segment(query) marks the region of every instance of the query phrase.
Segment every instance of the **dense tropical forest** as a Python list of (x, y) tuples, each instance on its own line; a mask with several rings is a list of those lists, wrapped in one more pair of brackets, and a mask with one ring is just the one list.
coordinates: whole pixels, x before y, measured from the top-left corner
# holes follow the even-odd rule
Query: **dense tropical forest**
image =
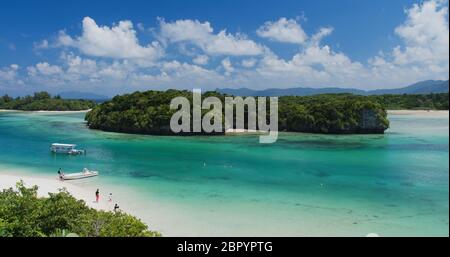
[(93, 237), (154, 237), (161, 236), (158, 232), (150, 231), (146, 225), (138, 219), (132, 216), (122, 212), (110, 212), (100, 211), (87, 207), (84, 201), (76, 199), (63, 189), (58, 193), (50, 193), (49, 197), (43, 198), (37, 197), (37, 186), (29, 188), (25, 187), (22, 181), (16, 184), (16, 191), (12, 188), (0, 192), (0, 237), (63, 237), (70, 236)]
[(394, 94), (378, 95), (369, 96), (369, 98), (384, 105), (386, 109), (391, 110), (409, 109), (432, 110), (449, 110), (449, 93), (439, 93), (437, 94), (428, 94), (420, 95), (408, 94), (398, 95)]
[[(297, 96), (279, 97), (279, 131), (286, 131), (345, 134), (354, 133), (382, 133), (388, 128), (389, 124), (386, 111), (381, 104), (367, 97), (348, 94), (337, 94), (333, 95), (322, 95), (303, 97)], [(192, 91), (168, 90), (164, 91), (154, 91), (138, 92), (114, 97), (111, 101), (105, 102), (95, 107), (86, 116), (87, 123), (90, 128), (116, 132), (151, 134), (173, 134), (169, 126), (171, 117), (178, 110), (170, 110), (170, 101), (177, 96), (185, 96), (192, 104)], [(209, 96), (217, 96), (223, 103), (226, 95), (215, 92), (207, 92), (202, 95), (203, 99)], [(202, 110), (203, 115), (210, 110)]]
[(29, 96), (13, 98), (7, 95), (0, 97), (0, 109), (16, 110), (31, 111), (37, 111), (41, 110), (46, 111), (75, 111), (91, 109), (95, 106), (95, 102), (84, 100), (74, 100), (62, 99), (61, 97), (57, 96), (52, 97), (49, 93), (45, 92), (36, 92), (33, 96)]
[(325, 95), (305, 96), (285, 96), (279, 98), (279, 130), (282, 131), (338, 134), (383, 133), (389, 126), (389, 122), (387, 118), (387, 113), (383, 105), (364, 96), (348, 94), (323, 94)]

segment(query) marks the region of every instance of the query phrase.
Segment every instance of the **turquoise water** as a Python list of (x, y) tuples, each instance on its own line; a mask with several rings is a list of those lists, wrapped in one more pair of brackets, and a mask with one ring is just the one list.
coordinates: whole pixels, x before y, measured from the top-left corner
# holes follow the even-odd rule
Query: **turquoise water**
[[(385, 135), (338, 136), (289, 133), (281, 134), (276, 144), (259, 144), (258, 136), (166, 137), (117, 134), (90, 130), (85, 127), (82, 113), (65, 114), (25, 113), (0, 113), (0, 173), (11, 168), (25, 170), (33, 174), (52, 175), (61, 167), (68, 171), (77, 171), (85, 167), (101, 171), (101, 177), (76, 183), (87, 186), (102, 186), (114, 191), (123, 206), (127, 206), (153, 228), (160, 230), (165, 235), (209, 235), (338, 236), (364, 236), (371, 232), (386, 236), (449, 236), (449, 115), (390, 115), (391, 127)], [(84, 156), (63, 156), (50, 154), (48, 147), (53, 142), (76, 143), (88, 153)]]

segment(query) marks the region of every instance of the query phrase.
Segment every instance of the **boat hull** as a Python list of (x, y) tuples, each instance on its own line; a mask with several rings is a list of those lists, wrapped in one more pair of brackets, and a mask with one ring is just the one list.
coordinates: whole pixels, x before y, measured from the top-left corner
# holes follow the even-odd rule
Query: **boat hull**
[(62, 178), (64, 180), (75, 180), (89, 178), (94, 177), (99, 175), (97, 171), (91, 171), (93, 172), (85, 173), (75, 173), (63, 175)]

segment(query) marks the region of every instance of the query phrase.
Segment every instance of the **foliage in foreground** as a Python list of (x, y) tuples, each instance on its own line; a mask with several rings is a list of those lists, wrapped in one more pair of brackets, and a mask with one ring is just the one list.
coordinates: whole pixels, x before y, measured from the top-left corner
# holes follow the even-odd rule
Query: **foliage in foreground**
[(7, 95), (0, 97), (0, 109), (18, 110), (29, 111), (36, 111), (40, 110), (47, 111), (75, 111), (91, 109), (95, 106), (94, 102), (86, 100), (74, 100), (62, 99), (58, 96), (52, 97), (49, 93), (45, 92), (39, 92), (31, 96), (12, 98)]
[(48, 197), (42, 198), (37, 197), (38, 186), (29, 188), (25, 187), (23, 182), (18, 182), (16, 186), (17, 191), (12, 188), (4, 190), (0, 193), (0, 237), (37, 237), (60, 236), (103, 237), (151, 237), (160, 236), (159, 232), (149, 231), (147, 225), (135, 217), (122, 212), (113, 213), (113, 212), (98, 211), (87, 206), (84, 201), (76, 199), (63, 189), (58, 193), (50, 193)]

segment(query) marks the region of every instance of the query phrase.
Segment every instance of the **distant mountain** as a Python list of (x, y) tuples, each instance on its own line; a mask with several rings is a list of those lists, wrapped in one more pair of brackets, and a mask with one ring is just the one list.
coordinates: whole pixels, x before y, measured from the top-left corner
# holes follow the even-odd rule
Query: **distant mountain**
[(232, 95), (241, 96), (283, 96), (287, 95), (300, 96), (305, 96), (321, 94), (338, 93), (366, 94), (366, 91), (356, 89), (336, 88), (307, 88), (297, 87), (299, 88), (275, 89), (275, 88), (263, 90), (254, 90), (246, 88), (234, 89), (224, 88), (226, 89), (217, 89), (218, 92)]
[(422, 81), (409, 86), (403, 88), (393, 89), (382, 89), (370, 91), (369, 90), (368, 94), (380, 95), (381, 94), (418, 94), (441, 93), (445, 93), (449, 92), (449, 80), (445, 81), (439, 80), (429, 80), (425, 81)]
[(82, 92), (74, 91), (68, 91), (66, 92), (62, 92), (58, 95), (62, 98), (65, 99), (76, 99), (95, 100), (104, 100), (112, 98), (110, 97), (93, 93)]
[(422, 81), (406, 87), (394, 89), (382, 89), (367, 91), (349, 88), (338, 88), (334, 87), (324, 88), (306, 88), (300, 87), (296, 88), (278, 89), (254, 90), (246, 88), (234, 89), (225, 88), (215, 90), (222, 93), (239, 96), (283, 96), (287, 95), (298, 96), (305, 96), (321, 94), (344, 93), (350, 93), (360, 95), (370, 95), (393, 94), (418, 94), (441, 93), (445, 93), (449, 92), (449, 81), (435, 80), (428, 80), (426, 81)]

